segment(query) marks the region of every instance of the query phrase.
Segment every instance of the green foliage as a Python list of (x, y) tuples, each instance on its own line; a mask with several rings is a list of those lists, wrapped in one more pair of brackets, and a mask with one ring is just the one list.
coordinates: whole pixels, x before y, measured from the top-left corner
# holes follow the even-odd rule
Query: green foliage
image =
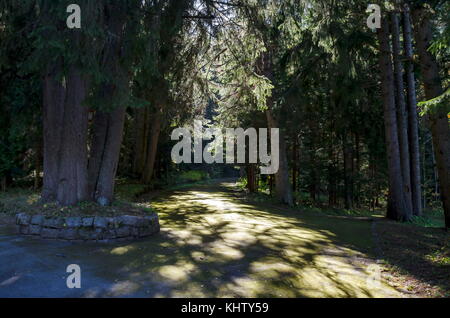
[(437, 97), (430, 100), (418, 103), (418, 106), (422, 108), (421, 112), (420, 113), (422, 117), (430, 112), (434, 112), (437, 108), (441, 108), (442, 107), (447, 110), (447, 111), (449, 115), (449, 121), (450, 119), (450, 88), (448, 88), (443, 94)]
[(237, 187), (241, 190), (245, 190), (247, 187), (248, 181), (246, 177), (242, 177), (244, 178), (239, 178), (237, 182), (236, 183)]
[(116, 184), (116, 189), (115, 194), (117, 199), (121, 201), (127, 201), (131, 202), (135, 201), (138, 197), (146, 191), (146, 185), (128, 180), (124, 179), (126, 180), (118, 180)]
[(440, 228), (444, 227), (444, 222), (442, 209), (429, 209), (424, 211), (424, 215), (422, 216), (413, 216), (411, 223), (419, 226), (426, 227)]
[(178, 178), (177, 178), (180, 183), (188, 183), (201, 181), (209, 179), (209, 176), (207, 172), (198, 170), (192, 170), (188, 171), (184, 171), (179, 174)]
[[(90, 79), (88, 106), (93, 109), (110, 110), (120, 105), (137, 108), (148, 108), (148, 118), (161, 111), (161, 134), (157, 162), (162, 162), (155, 173), (158, 178), (152, 186), (160, 188), (177, 183), (198, 182), (207, 179), (206, 172), (187, 171), (168, 162), (172, 143), (169, 139), (171, 129), (203, 115), (209, 106), (210, 122), (223, 127), (267, 127), (266, 111), (270, 108), (286, 136), (289, 167), (298, 166), (296, 202), (303, 206), (311, 207), (329, 204), (326, 195), (334, 191), (336, 199), (331, 205), (341, 209), (346, 192), (349, 188), (358, 204), (365, 207), (379, 201), (384, 205), (387, 192), (383, 111), (379, 96), (378, 51), (375, 35), (364, 25), (366, 4), (356, 0), (342, 1), (313, 0), (309, 1), (286, 0), (194, 1), (142, 1), (82, 0), (78, 3), (83, 9), (82, 30), (70, 30), (65, 27), (66, 7), (71, 1), (24, 0), (0, 2), (0, 69), (0, 106), (4, 116), (0, 117), (0, 176), (30, 176), (41, 137), (41, 76), (55, 65), (64, 65), (58, 77), (62, 81), (71, 67), (79, 69)], [(431, 48), (443, 66), (444, 83), (448, 74), (448, 2), (434, 1), (435, 15), (434, 43)], [(134, 154), (136, 113), (130, 110), (127, 114), (126, 138), (121, 154), (120, 174), (135, 176), (131, 163)], [(449, 105), (449, 88), (442, 96), (420, 104), (425, 112)], [(131, 198), (148, 189), (136, 184), (118, 188), (119, 197)], [(110, 65), (110, 46), (117, 38), (121, 38), (120, 49), (112, 55), (118, 64)], [(352, 153), (351, 177), (345, 165), (344, 151), (349, 148)], [(266, 194), (270, 191), (266, 179), (259, 178), (258, 191)], [(112, 22), (123, 17), (126, 21), (117, 32), (112, 32)], [(290, 158), (294, 147), (298, 147), (298, 158)], [(213, 177), (218, 176), (213, 170), (202, 167)], [(431, 172), (427, 156), (425, 174)], [(360, 212), (349, 210), (341, 213), (352, 215)], [(122, 168), (122, 161), (127, 161), (127, 169)]]
[(16, 16), (10, 15), (10, 10), (15, 10), (16, 6), (26, 8), (26, 3), (16, 4), (10, 3), (11, 9), (5, 3), (1, 3), (0, 8), (0, 39), (2, 44), (0, 48), (0, 140), (0, 177), (14, 178), (27, 176), (32, 165), (40, 144), (41, 132), (41, 115), (40, 104), (42, 99), (40, 94), (41, 90), (39, 74), (27, 71), (24, 65), (32, 52), (31, 44), (26, 40), (27, 30), (27, 23), (26, 18), (32, 18), (33, 14), (27, 17), (24, 12)]

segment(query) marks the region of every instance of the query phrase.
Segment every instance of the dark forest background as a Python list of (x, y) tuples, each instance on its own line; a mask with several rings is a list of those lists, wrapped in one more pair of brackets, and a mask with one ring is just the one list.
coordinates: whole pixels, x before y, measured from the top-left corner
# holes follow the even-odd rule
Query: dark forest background
[[(137, 1), (77, 0), (82, 10), (82, 29), (68, 29), (66, 7), (74, 1), (28, 0), (0, 0), (0, 190), (8, 192), (21, 187), (41, 191), (41, 200), (65, 206), (87, 201), (108, 205), (114, 202), (116, 185), (142, 185), (140, 192), (164, 188), (183, 182), (197, 182), (207, 178), (241, 177), (240, 183), (250, 192), (290, 205), (331, 209), (383, 211), (389, 218), (400, 221), (418, 220), (427, 213), (438, 215), (450, 228), (450, 130), (449, 125), (450, 5), (448, 1), (378, 1), (382, 8), (382, 28), (374, 32), (366, 26), (368, 2), (357, 0), (335, 1), (169, 0)], [(280, 171), (274, 176), (260, 175), (257, 163), (241, 166), (173, 164), (170, 158), (173, 142), (170, 138), (173, 128), (191, 124), (196, 117), (220, 127), (281, 127)]]

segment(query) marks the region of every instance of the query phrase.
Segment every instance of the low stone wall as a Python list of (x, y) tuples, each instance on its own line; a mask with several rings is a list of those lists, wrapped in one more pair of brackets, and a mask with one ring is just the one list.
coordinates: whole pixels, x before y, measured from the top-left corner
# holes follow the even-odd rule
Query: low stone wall
[(100, 242), (133, 240), (150, 236), (159, 232), (160, 227), (157, 213), (147, 216), (129, 216), (127, 215), (115, 217), (99, 217), (95, 216), (89, 217), (48, 217), (41, 215), (29, 215), (25, 213), (20, 213), (16, 215), (16, 225), (18, 234), (35, 236), (47, 239), (56, 239), (70, 241), (96, 241)]

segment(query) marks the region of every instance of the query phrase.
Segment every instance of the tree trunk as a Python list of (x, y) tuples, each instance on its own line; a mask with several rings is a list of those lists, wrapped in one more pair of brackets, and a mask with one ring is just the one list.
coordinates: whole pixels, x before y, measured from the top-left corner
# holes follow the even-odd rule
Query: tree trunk
[(151, 181), (153, 176), (156, 158), (161, 127), (162, 112), (160, 107), (152, 117), (151, 120), (150, 135), (148, 139), (148, 143), (145, 163), (143, 177), (143, 182), (148, 185)]
[(386, 134), (387, 154), (389, 181), (389, 200), (388, 204), (387, 217), (393, 219), (401, 221), (405, 221), (409, 220), (409, 215), (406, 206), (404, 196), (400, 157), (397, 123), (395, 101), (395, 94), (393, 73), (391, 57), (391, 50), (389, 42), (389, 24), (385, 17), (382, 21), (382, 27), (378, 31), (378, 35), (380, 50), (379, 62), (381, 77), (382, 92), (384, 108), (385, 134)]
[(361, 175), (360, 177), (361, 169), (361, 156), (360, 137), (358, 133), (355, 133), (355, 162), (353, 175), (354, 191), (353, 196), (353, 200), (358, 208), (360, 208), (361, 204)]
[(128, 93), (129, 80), (128, 75), (123, 68), (120, 61), (123, 56), (123, 47), (122, 43), (123, 31), (126, 20), (125, 11), (121, 3), (111, 4), (105, 6), (107, 12), (106, 25), (111, 34), (111, 38), (108, 42), (104, 49), (102, 65), (114, 77), (113, 82), (106, 81), (102, 86), (100, 97), (112, 105), (113, 109), (107, 111), (101, 110), (97, 110), (94, 117), (91, 153), (89, 161), (89, 194), (91, 199), (96, 201), (102, 205), (110, 205), (113, 199), (115, 180), (119, 159), (124, 129), (126, 106), (116, 104), (123, 95)]
[(297, 190), (297, 172), (298, 166), (297, 168), (298, 162), (297, 164), (298, 158), (298, 141), (296, 136), (295, 135), (292, 150), (292, 187), (294, 194)]
[[(448, 116), (450, 106), (447, 104), (442, 104), (429, 111), (428, 118), (432, 133), (434, 150), (439, 177), (440, 189), (445, 218), (445, 226), (450, 229), (450, 130)], [(429, 100), (441, 95), (443, 91), (437, 63), (434, 57), (429, 51), (430, 42), (432, 38), (431, 23), (426, 9), (422, 6), (413, 9), (413, 18), (415, 25), (415, 35), (417, 48), (420, 59), (421, 72), (424, 84), (426, 98)]]
[(336, 170), (334, 152), (332, 148), (330, 151), (329, 149), (329, 162), (330, 162), (328, 166), (328, 184), (329, 206), (336, 206), (337, 204), (337, 182), (335, 174)]
[(144, 166), (146, 150), (147, 150), (148, 125), (148, 110), (145, 108), (134, 109), (135, 123), (135, 144), (134, 148), (133, 171), (134, 174), (142, 176)]
[(432, 161), (433, 177), (433, 190), (432, 197), (431, 199), (433, 203), (437, 203), (439, 200), (439, 195), (440, 191), (439, 184), (439, 173), (437, 170), (437, 166), (435, 152), (433, 143), (431, 143), (431, 157)]
[(392, 35), (393, 49), (394, 73), (396, 88), (396, 95), (395, 102), (396, 100), (397, 119), (398, 131), (400, 150), (400, 154), (404, 193), (406, 208), (412, 215), (411, 177), (410, 159), (408, 133), (407, 114), (404, 91), (403, 72), (403, 66), (400, 58), (401, 52), (399, 23), (397, 13), (393, 12), (391, 15)]
[(42, 138), (39, 138), (36, 142), (35, 148), (34, 151), (34, 164), (35, 168), (34, 181), (34, 187), (33, 185), (34, 190), (38, 190), (40, 188), (41, 184), (41, 180), (42, 162)]
[(412, 33), (409, 6), (405, 2), (404, 6), (403, 21), (403, 33), (405, 57), (407, 61), (406, 64), (407, 101), (408, 121), (408, 131), (410, 155), (411, 183), (411, 190), (413, 214), (417, 216), (422, 215), (421, 184), (420, 161), (419, 133), (417, 109), (416, 91), (413, 56)]
[(343, 139), (343, 147), (344, 169), (344, 195), (345, 209), (351, 209), (353, 206), (353, 177), (352, 173), (353, 159), (353, 151), (351, 143), (348, 140), (346, 132)]
[(44, 75), (43, 86), (43, 137), (44, 141), (43, 150), (43, 171), (44, 169), (42, 195), (41, 195), (43, 202), (50, 202), (56, 200), (56, 195), (59, 178), (59, 172), (60, 152), (62, 135), (64, 110), (65, 106), (66, 91), (61, 81), (57, 81), (56, 77), (62, 70), (61, 64), (56, 63), (56, 66), (48, 70), (47, 74)]
[[(292, 189), (289, 182), (289, 170), (287, 158), (287, 153), (285, 137), (284, 131), (280, 128), (279, 153), (279, 169), (275, 176), (275, 191), (277, 199), (282, 203), (291, 206), (293, 205), (293, 200)], [(279, 127), (277, 122), (273, 116), (269, 106), (269, 108), (266, 113), (269, 129)]]
[(0, 182), (0, 188), (2, 192), (6, 192), (7, 186), (7, 178), (5, 177), (1, 177)]
[(74, 66), (69, 71), (67, 81), (66, 104), (64, 108), (62, 137), (61, 142), (58, 182), (57, 187), (56, 196), (58, 203), (64, 206), (73, 205), (77, 203), (88, 199), (87, 145), (88, 108), (82, 104), (86, 96), (87, 90), (87, 81)]
[(44, 139), (44, 174), (42, 200), (46, 202), (55, 200), (61, 205), (68, 206), (87, 199), (87, 139), (88, 109), (82, 104), (87, 92), (87, 81), (75, 67), (71, 67), (66, 78), (66, 88), (61, 82), (56, 80), (62, 69), (58, 66), (47, 72), (44, 78), (44, 115), (43, 119)]
[[(427, 183), (426, 164), (426, 147), (427, 143), (426, 136), (425, 136), (422, 148), (422, 163), (421, 161), (422, 167), (422, 176), (424, 185), (428, 184)], [(423, 191), (422, 194), (422, 210), (425, 210), (427, 202), (426, 191)]]
[(97, 201), (100, 205), (108, 205), (112, 203), (113, 199), (115, 180), (122, 142), (126, 107), (120, 107), (108, 113), (97, 111), (95, 115), (94, 124), (93, 141), (91, 151), (91, 156), (89, 162), (89, 193), (92, 199)]
[(254, 164), (247, 164), (246, 167), (247, 185), (247, 189), (248, 189), (250, 193), (256, 193), (257, 191), (256, 169), (256, 165)]
[[(62, 62), (58, 61), (57, 66), (47, 72), (44, 81), (44, 184), (42, 197), (44, 201), (56, 200), (60, 205), (72, 205), (85, 200), (102, 198), (102, 202), (108, 205), (112, 200), (114, 183), (119, 157), (124, 123), (125, 107), (115, 103), (122, 96), (117, 87), (126, 89), (128, 85), (128, 76), (121, 66), (121, 60), (124, 56), (122, 41), (126, 16), (126, 3), (104, 3), (104, 26), (108, 31), (107, 43), (102, 54), (103, 59), (101, 65), (113, 76), (113, 81), (106, 81), (101, 88), (102, 98), (110, 104), (116, 107), (112, 112), (108, 113), (101, 111), (96, 111), (93, 130), (93, 138), (89, 166), (87, 150), (88, 138), (88, 108), (82, 104), (88, 93), (88, 80), (81, 72), (78, 65), (66, 65), (68, 72), (65, 78), (65, 85), (55, 80), (63, 71)], [(81, 33), (77, 32), (73, 34), (73, 42), (81, 43)]]
[(307, 122), (308, 127), (310, 136), (310, 139), (307, 146), (308, 159), (310, 168), (309, 171), (309, 186), (308, 186), (310, 197), (313, 202), (320, 201), (320, 194), (318, 193), (320, 188), (320, 178), (318, 178), (319, 172), (318, 174), (317, 161), (318, 159), (316, 155), (318, 140), (317, 135), (320, 130), (317, 122), (311, 117)]
[(329, 206), (332, 207), (336, 206), (338, 202), (338, 190), (336, 173), (337, 163), (337, 157), (335, 153), (335, 137), (336, 135), (335, 130), (336, 122), (335, 118), (336, 108), (336, 103), (335, 86), (333, 81), (333, 85), (329, 87), (331, 92), (329, 101), (330, 107), (330, 112), (331, 120), (329, 120), (329, 131), (328, 154), (328, 193), (329, 197), (328, 202)]
[[(278, 171), (275, 175), (275, 194), (277, 199), (282, 203), (291, 206), (293, 205), (293, 201), (292, 188), (290, 184), (289, 175), (288, 156), (284, 130), (279, 127), (278, 118), (273, 113), (272, 107), (274, 102), (273, 97), (269, 97), (266, 102), (267, 107), (266, 116), (269, 130), (272, 128), (280, 128), (279, 139), (279, 167)], [(259, 61), (260, 65), (259, 67), (263, 74), (262, 75), (266, 76), (270, 81), (274, 82), (272, 52), (273, 48), (268, 48), (268, 51), (262, 54)]]

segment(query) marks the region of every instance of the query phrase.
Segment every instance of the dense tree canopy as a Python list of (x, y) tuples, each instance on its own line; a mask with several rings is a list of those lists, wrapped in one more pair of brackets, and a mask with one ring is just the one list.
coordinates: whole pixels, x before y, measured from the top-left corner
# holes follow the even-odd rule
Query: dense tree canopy
[[(280, 168), (274, 176), (259, 175), (256, 163), (241, 166), (249, 192), (268, 192), (284, 204), (357, 208), (385, 208), (387, 217), (406, 222), (431, 207), (443, 206), (447, 228), (450, 224), (449, 62), (450, 58), (449, 5), (447, 1), (376, 1), (382, 6), (382, 27), (374, 32), (366, 26), (368, 2), (353, 0), (340, 1), (310, 0), (195, 0), (189, 1), (167, 0), (138, 1), (76, 0), (82, 11), (81, 29), (71, 29), (66, 26), (67, 6), (74, 1), (28, 0), (0, 0), (0, 175), (3, 190), (15, 185), (31, 185), (42, 190), (42, 200), (68, 206), (88, 200), (109, 206), (114, 200), (114, 186), (117, 178), (132, 178), (149, 185), (165, 184), (186, 170), (212, 170), (204, 165), (176, 165), (170, 159), (172, 130), (202, 118), (219, 127), (280, 128)], [(228, 167), (217, 164), (217, 176), (223, 176)]]

